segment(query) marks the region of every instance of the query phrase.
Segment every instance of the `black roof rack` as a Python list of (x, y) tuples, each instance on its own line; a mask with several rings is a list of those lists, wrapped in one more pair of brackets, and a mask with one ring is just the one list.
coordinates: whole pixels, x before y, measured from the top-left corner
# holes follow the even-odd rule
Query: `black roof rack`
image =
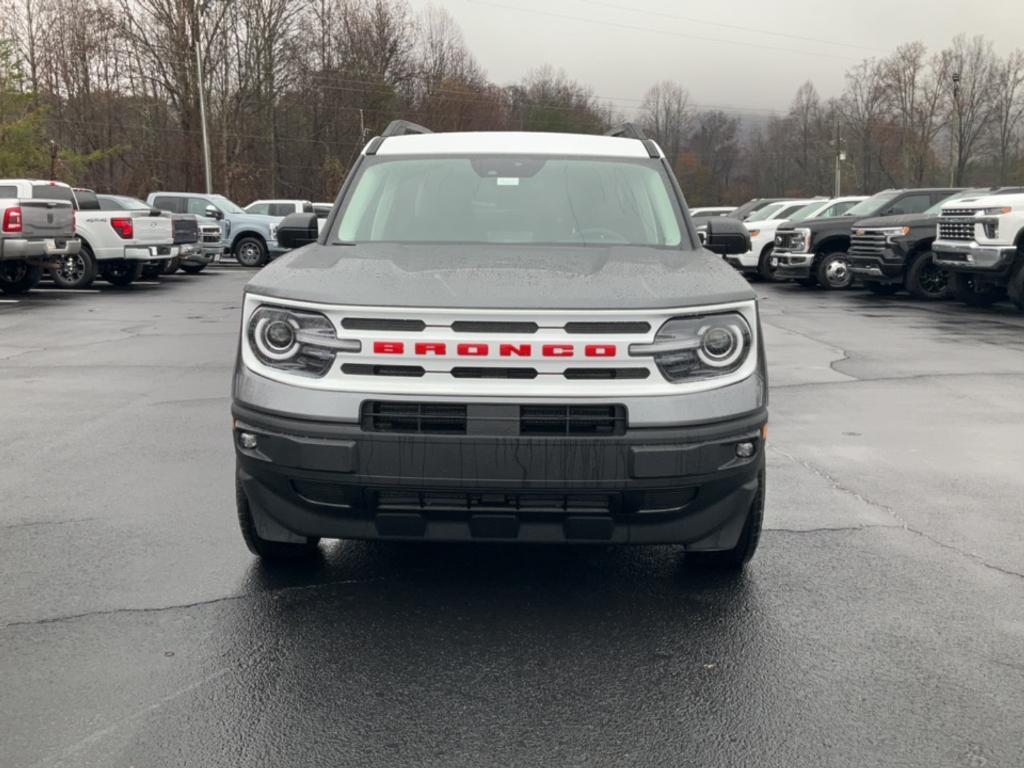
[(395, 120), (390, 123), (381, 135), (382, 138), (415, 134), (428, 134), (433, 132), (429, 129), (409, 121), (401, 120)]
[(636, 125), (630, 122), (626, 122), (611, 129), (605, 134), (607, 136), (625, 138), (637, 139), (642, 141), (648, 138)]

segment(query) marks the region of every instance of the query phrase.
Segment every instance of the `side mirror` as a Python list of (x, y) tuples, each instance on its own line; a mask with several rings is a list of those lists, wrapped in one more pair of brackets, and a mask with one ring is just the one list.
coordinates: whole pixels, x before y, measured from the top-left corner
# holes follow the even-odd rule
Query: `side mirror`
[(315, 242), (319, 234), (316, 214), (309, 213), (295, 213), (284, 217), (277, 229), (277, 241), (283, 248), (290, 249), (300, 247)]
[(720, 217), (707, 220), (705, 235), (703, 241), (704, 248), (719, 255), (736, 255), (748, 252), (751, 248), (750, 234), (746, 226), (736, 218)]
[(218, 220), (218, 221), (223, 219), (224, 215), (222, 211), (216, 207), (212, 205), (208, 205), (205, 210), (205, 215), (208, 217)]

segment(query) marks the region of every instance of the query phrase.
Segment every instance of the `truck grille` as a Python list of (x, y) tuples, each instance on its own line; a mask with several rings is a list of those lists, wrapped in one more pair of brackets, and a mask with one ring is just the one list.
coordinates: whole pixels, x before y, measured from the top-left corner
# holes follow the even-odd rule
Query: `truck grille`
[(221, 240), (221, 232), (218, 226), (217, 228), (203, 228), (201, 235), (201, 242), (206, 243), (219, 243)]
[(885, 236), (881, 231), (867, 229), (865, 230), (854, 230), (851, 239), (851, 245), (848, 252), (850, 256), (859, 256), (872, 257), (881, 256), (885, 245)]
[(362, 431), (410, 434), (455, 434), (543, 436), (607, 436), (624, 434), (627, 426), (626, 410), (623, 405), (493, 405), (368, 401), (362, 405), (361, 422)]
[(966, 208), (947, 208), (942, 211), (941, 216), (944, 217), (972, 217), (976, 214), (976, 209)]
[(945, 215), (941, 218), (938, 227), (938, 237), (942, 240), (971, 241), (975, 239), (975, 224), (973, 221), (957, 220), (944, 220)]

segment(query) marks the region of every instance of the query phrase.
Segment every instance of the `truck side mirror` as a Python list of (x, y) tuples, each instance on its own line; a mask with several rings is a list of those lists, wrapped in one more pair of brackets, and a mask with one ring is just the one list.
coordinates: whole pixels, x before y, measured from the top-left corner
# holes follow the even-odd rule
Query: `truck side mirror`
[(738, 219), (726, 217), (708, 219), (703, 244), (705, 249), (720, 255), (734, 255), (746, 253), (751, 249), (751, 241), (749, 232), (746, 226)]
[(212, 205), (207, 205), (205, 211), (206, 216), (214, 219), (219, 221), (223, 219), (224, 215), (222, 211), (216, 207)]
[(295, 213), (284, 217), (277, 229), (277, 241), (283, 248), (290, 249), (300, 247), (315, 242), (319, 234), (317, 216), (312, 213)]

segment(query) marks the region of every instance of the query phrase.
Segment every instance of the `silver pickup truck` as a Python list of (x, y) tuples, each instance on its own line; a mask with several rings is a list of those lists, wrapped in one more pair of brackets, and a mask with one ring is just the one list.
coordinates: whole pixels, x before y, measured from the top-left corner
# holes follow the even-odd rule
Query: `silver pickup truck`
[(9, 294), (25, 293), (38, 284), (44, 270), (68, 255), (78, 254), (80, 243), (75, 237), (75, 218), (70, 187), (60, 182), (22, 179), (0, 179), (0, 291)]

